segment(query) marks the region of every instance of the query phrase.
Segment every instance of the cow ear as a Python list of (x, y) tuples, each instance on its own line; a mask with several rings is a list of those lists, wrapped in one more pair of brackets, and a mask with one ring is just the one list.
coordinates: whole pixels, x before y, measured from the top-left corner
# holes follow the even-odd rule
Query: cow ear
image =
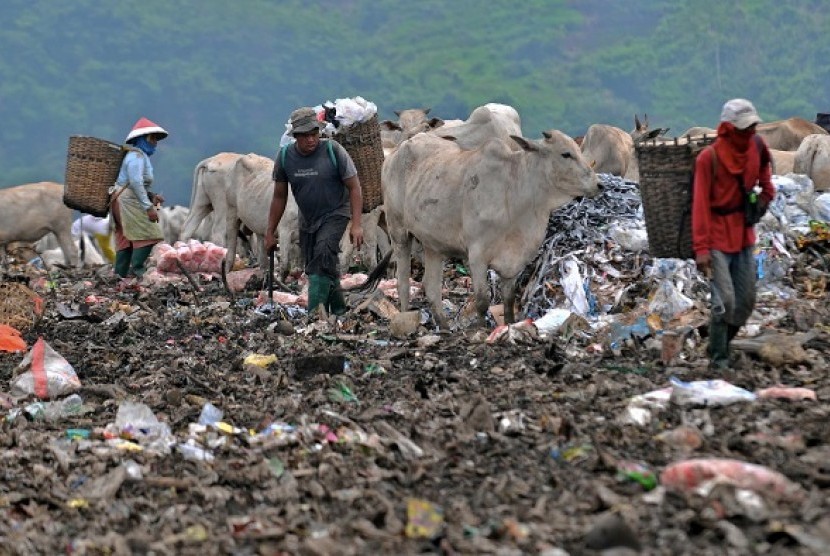
[(526, 139), (520, 136), (510, 135), (510, 138), (513, 140), (521, 147), (526, 151), (531, 152), (538, 151), (538, 148)]
[(444, 120), (440, 119), (442, 118), (432, 117), (428, 122), (429, 127), (433, 129), (441, 127), (444, 125)]
[(431, 108), (432, 107), (428, 107), (428, 108), (423, 109), (424, 115), (426, 115), (430, 112)]
[(551, 133), (547, 131), (543, 131), (542, 133), (545, 138), (548, 139), (552, 139), (552, 135)]
[(393, 122), (389, 120), (384, 120), (380, 122), (381, 129), (382, 128), (384, 128), (391, 131), (394, 130), (400, 130), (402, 129), (400, 125), (396, 122)]

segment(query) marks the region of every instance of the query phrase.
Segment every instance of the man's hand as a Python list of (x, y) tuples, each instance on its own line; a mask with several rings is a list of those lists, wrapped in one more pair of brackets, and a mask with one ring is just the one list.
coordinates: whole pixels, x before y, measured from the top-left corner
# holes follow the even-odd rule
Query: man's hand
[(271, 233), (266, 232), (264, 239), (264, 245), (266, 253), (270, 253), (273, 252), (276, 246), (276, 240), (275, 235), (272, 231)]
[(363, 232), (362, 227), (359, 223), (357, 224), (353, 221), (351, 226), (350, 233), (351, 242), (356, 250), (360, 249), (362, 245), (364, 240), (364, 236)]
[(146, 212), (149, 220), (156, 223), (160, 220), (157, 213), (155, 209), (151, 207)]
[(696, 264), (699, 271), (707, 278), (711, 278), (712, 274), (712, 261), (710, 252), (705, 252), (696, 255)]

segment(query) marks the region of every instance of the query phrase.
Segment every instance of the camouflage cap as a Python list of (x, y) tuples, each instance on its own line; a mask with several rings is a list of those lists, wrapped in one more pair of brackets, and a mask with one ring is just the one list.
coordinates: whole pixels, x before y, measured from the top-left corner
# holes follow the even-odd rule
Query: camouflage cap
[(295, 110), (291, 113), (289, 121), (291, 128), (290, 133), (293, 135), (299, 133), (306, 133), (323, 128), (324, 124), (318, 120), (316, 112), (311, 107), (303, 107)]

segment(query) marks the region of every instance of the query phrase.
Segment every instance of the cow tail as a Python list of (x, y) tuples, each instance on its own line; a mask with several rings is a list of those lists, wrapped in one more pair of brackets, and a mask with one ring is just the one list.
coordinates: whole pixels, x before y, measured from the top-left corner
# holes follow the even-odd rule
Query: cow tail
[(344, 291), (362, 293), (367, 293), (372, 291), (376, 288), (380, 281), (385, 275), (390, 263), (393, 252), (390, 250), (386, 255), (370, 273), (365, 281), (361, 284), (345, 288)]
[(198, 189), (198, 185), (201, 181), (201, 176), (204, 172), (206, 168), (205, 161), (204, 160), (196, 166), (194, 171), (193, 182), (192, 186), (190, 207), (192, 208), (195, 202), (195, 198)]

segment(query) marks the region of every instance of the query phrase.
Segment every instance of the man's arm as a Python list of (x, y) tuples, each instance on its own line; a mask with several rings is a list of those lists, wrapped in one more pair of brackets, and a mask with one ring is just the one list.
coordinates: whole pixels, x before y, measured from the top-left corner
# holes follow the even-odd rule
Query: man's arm
[(344, 184), (349, 191), (349, 196), (351, 211), (351, 226), (350, 231), (351, 241), (355, 249), (359, 249), (363, 242), (363, 234), (361, 217), (362, 211), (362, 191), (358, 176), (356, 175), (344, 180)]
[(275, 232), (280, 221), (284, 213), (287, 202), (288, 192), (288, 183), (283, 181), (275, 181), (274, 186), (274, 192), (269, 211), (269, 217), (264, 240), (265, 244), (266, 252), (272, 252), (276, 244)]

